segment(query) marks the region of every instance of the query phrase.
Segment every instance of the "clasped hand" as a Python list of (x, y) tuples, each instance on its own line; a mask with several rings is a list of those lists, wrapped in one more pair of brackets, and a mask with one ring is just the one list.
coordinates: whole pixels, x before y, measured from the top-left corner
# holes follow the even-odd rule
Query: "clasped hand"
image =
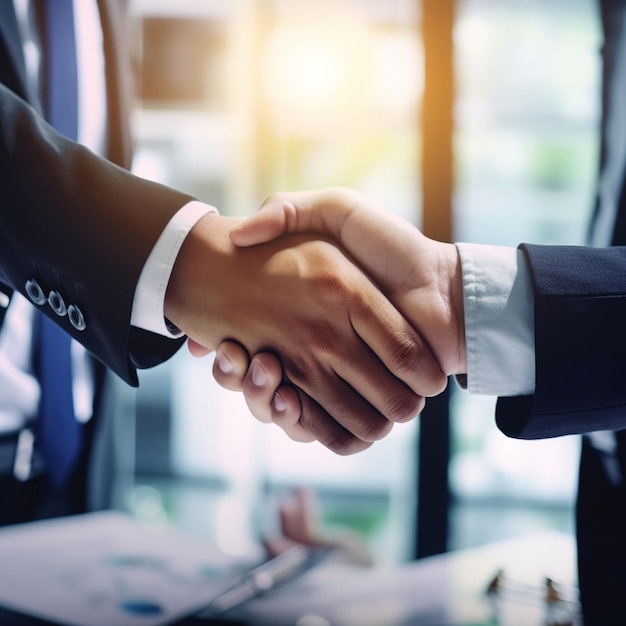
[[(425, 398), (443, 391), (449, 374), (465, 372), (464, 329), (460, 263), (454, 245), (431, 241), (408, 223), (375, 207), (371, 201), (348, 189), (329, 189), (320, 191), (279, 194), (268, 199), (256, 215), (243, 222), (209, 215), (193, 230), (191, 240), (185, 243), (175, 267), (181, 272), (167, 298), (178, 305), (166, 313), (189, 337), (189, 350), (198, 357), (217, 348), (213, 375), (224, 388), (243, 391), (249, 408), (260, 421), (277, 423), (293, 440), (318, 441), (339, 454), (359, 452), (387, 434), (394, 423), (410, 420), (423, 408)], [(215, 237), (216, 228), (221, 234), (219, 245), (207, 246)]]

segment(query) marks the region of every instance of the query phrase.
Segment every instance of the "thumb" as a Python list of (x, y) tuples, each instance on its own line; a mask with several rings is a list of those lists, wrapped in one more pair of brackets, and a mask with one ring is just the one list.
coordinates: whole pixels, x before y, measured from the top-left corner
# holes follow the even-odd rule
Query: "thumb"
[(342, 238), (342, 227), (354, 210), (354, 205), (364, 201), (353, 191), (339, 188), (330, 188), (321, 190), (281, 193), (269, 197), (256, 214), (240, 223), (231, 230), (230, 235), (231, 242), (236, 246), (245, 247), (268, 242), (277, 238), (286, 233), (294, 233), (313, 232), (325, 234), (341, 242)]
[(231, 241), (235, 246), (242, 247), (247, 247), (271, 241), (279, 237), (287, 231), (288, 227), (287, 216), (285, 211), (282, 206), (275, 206), (268, 207), (263, 207), (254, 215), (241, 222), (230, 231), (230, 237)]

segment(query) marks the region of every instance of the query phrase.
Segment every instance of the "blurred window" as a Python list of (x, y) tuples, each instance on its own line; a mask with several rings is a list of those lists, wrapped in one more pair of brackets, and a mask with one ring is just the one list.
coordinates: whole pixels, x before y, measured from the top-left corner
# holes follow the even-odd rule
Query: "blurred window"
[[(459, 0), (454, 39), (457, 80), (455, 111), (457, 181), (454, 216), (455, 240), (515, 246), (522, 242), (546, 244), (583, 244), (592, 207), (598, 156), (600, 29), (595, 0), (575, 0), (544, 2), (529, 0)], [(493, 424), (495, 398), (454, 393), (451, 405), (453, 441), (449, 476), (454, 500), (450, 548), (474, 544), (545, 528), (571, 529), (578, 463), (579, 438), (573, 437), (539, 441), (518, 441), (504, 437)]]

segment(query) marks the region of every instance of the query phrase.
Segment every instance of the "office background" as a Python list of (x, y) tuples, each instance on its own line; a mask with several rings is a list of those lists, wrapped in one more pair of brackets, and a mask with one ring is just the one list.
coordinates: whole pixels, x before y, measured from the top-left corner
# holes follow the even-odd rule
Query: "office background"
[[(594, 0), (317, 0), (131, 0), (138, 83), (137, 108), (133, 122), (137, 143), (134, 171), (193, 194), (230, 215), (250, 214), (273, 191), (342, 185), (359, 189), (435, 236), (442, 233), (451, 240), (510, 245), (525, 241), (540, 243), (582, 243), (591, 206), (598, 150), (599, 80), (599, 29)], [(493, 417), (494, 398), (470, 396), (451, 387), (423, 421), (396, 426), (389, 437), (358, 456), (337, 457), (320, 446), (293, 443), (280, 430), (255, 422), (239, 395), (222, 390), (212, 380), (210, 359), (195, 360), (184, 349), (167, 365), (142, 373), (139, 393), (126, 389), (116, 429), (119, 445), (115, 505), (150, 524), (171, 525), (211, 539), (231, 553), (248, 552), (275, 525), (275, 499), (295, 486), (311, 486), (318, 495), (322, 522), (330, 532), (349, 530), (362, 536), (379, 563), (399, 563), (420, 554), (471, 546), (542, 529), (572, 530), (572, 510), (577, 474), (578, 440), (574, 437), (536, 442), (507, 440), (496, 428)], [(438, 123), (446, 124), (437, 147)], [(440, 463), (423, 449), (439, 452)]]

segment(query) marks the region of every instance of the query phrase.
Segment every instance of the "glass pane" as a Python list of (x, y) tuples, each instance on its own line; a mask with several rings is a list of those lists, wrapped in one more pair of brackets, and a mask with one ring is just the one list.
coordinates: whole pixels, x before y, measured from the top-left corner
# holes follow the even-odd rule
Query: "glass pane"
[(458, 92), (455, 107), (457, 167), (457, 194), (455, 206), (456, 239), (515, 246), (524, 241), (538, 243), (583, 243), (592, 200), (597, 150), (597, 125), (599, 106), (599, 30), (594, 0), (543, 3), (518, 0), (464, 0), (460, 3), (454, 37)]
[[(515, 0), (460, 0), (454, 38), (458, 90), (455, 112), (458, 185), (455, 200), (455, 240), (516, 246), (522, 242), (583, 244), (592, 204), (598, 152), (599, 78), (600, 33), (594, 0), (543, 2)], [(578, 438), (572, 437), (534, 442), (509, 440), (497, 430), (493, 419), (495, 399), (456, 392), (452, 404), (454, 442), (450, 470), (451, 486), (457, 502), (452, 520), (451, 547), (471, 545), (530, 530), (546, 528), (570, 529), (577, 476)]]

